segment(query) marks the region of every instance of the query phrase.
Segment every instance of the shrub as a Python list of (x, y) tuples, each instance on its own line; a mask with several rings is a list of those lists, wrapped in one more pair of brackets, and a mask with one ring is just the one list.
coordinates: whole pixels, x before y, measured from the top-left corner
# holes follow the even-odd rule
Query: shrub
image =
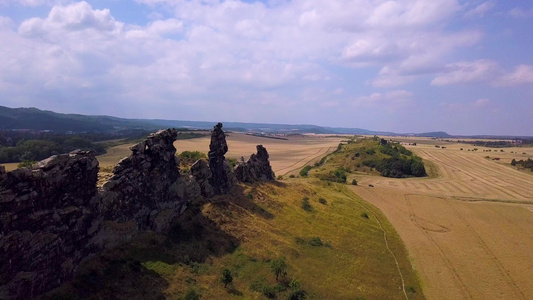
[(345, 170), (343, 168), (339, 168), (335, 170), (334, 173), (333, 173), (337, 180), (335, 182), (346, 183), (347, 178)]
[(357, 180), (355, 179), (352, 180), (352, 185), (358, 185)]
[(232, 169), (234, 169), (238, 162), (237, 159), (233, 158), (228, 158), (230, 159), (227, 159)]
[(368, 219), (369, 219), (369, 215), (365, 212), (363, 212), (362, 214), (361, 212), (361, 217)]
[(283, 180), (283, 176), (279, 175), (278, 177), (277, 175), (277, 180)]
[(198, 300), (200, 299), (200, 295), (194, 290), (191, 289), (187, 291), (187, 292), (183, 298), (183, 300)]
[(231, 271), (228, 269), (224, 269), (222, 273), (221, 279), (220, 279), (224, 286), (225, 288), (228, 284), (232, 283), (233, 279), (232, 274), (231, 276)]
[(307, 165), (303, 168), (302, 168), (300, 172), (299, 171), (300, 176), (304, 177), (308, 176), (309, 171), (311, 170), (311, 166)]
[(306, 211), (311, 212), (313, 209), (311, 205), (310, 204), (309, 199), (308, 197), (304, 197), (302, 200), (302, 204), (301, 207)]
[(262, 287), (261, 293), (265, 296), (270, 299), (275, 298), (276, 294), (276, 288), (268, 285), (266, 285)]
[(285, 277), (287, 274), (287, 266), (285, 258), (286, 257), (282, 257), (271, 261), (270, 264), (271, 270), (274, 274), (276, 276), (276, 280), (277, 280), (281, 277)]
[(324, 246), (324, 244), (320, 238), (318, 237), (314, 237), (309, 240), (309, 245), (313, 246), (318, 247)]
[(198, 151), (182, 151), (178, 156), (184, 163), (191, 164), (198, 160), (199, 159), (206, 159), (207, 157), (205, 153)]
[(295, 175), (290, 175), (289, 178), (295, 178)]
[(17, 166), (17, 168), (27, 168), (31, 169), (34, 163), (35, 165), (36, 161), (26, 160), (22, 161), (24, 162), (20, 162)]
[(288, 298), (290, 300), (305, 300), (306, 298), (306, 292), (302, 289), (297, 289), (292, 291)]
[(327, 205), (327, 200), (323, 198), (319, 198), (319, 203), (325, 205)]

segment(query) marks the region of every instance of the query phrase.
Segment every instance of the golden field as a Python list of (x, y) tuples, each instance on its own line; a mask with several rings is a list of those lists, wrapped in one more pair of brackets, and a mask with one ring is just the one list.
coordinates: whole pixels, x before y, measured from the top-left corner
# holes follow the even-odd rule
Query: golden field
[[(227, 133), (228, 152), (225, 157), (239, 159), (243, 157), (247, 160), (251, 154), (256, 152), (256, 145), (262, 144), (267, 150), (270, 156), (270, 162), (276, 175), (282, 175), (297, 174), (300, 169), (307, 164), (311, 164), (320, 159), (320, 158), (336, 149), (342, 138), (319, 135), (290, 136), (287, 140), (275, 139), (248, 135), (240, 133)], [(98, 157), (101, 168), (110, 168), (116, 164), (122, 158), (130, 155), (129, 145), (121, 145), (110, 148), (107, 153)], [(209, 151), (210, 136), (184, 140), (179, 140), (174, 143), (178, 153), (185, 151), (198, 151), (206, 153)]]
[[(509, 148), (497, 149), (418, 138), (402, 140), (408, 148), (423, 158), (434, 177), (430, 178), (419, 178), (397, 179), (357, 174), (359, 186), (350, 187), (354, 192), (380, 209), (393, 225), (406, 245), (413, 263), (421, 278), (425, 295), (430, 299), (533, 299), (533, 191), (533, 175), (518, 171), (509, 165), (512, 158), (525, 159), (533, 156), (533, 148)], [(418, 146), (407, 146), (415, 141)], [(435, 145), (446, 146), (445, 150)], [(499, 161), (491, 160), (499, 156)], [(477, 148), (475, 152), (467, 150)]]

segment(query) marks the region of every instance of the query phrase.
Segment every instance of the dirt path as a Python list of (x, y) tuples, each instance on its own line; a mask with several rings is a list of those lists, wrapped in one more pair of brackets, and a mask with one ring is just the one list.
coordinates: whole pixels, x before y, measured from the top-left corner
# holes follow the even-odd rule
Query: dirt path
[[(526, 174), (484, 158), (477, 154), (452, 149), (448, 150), (411, 147), (420, 156), (434, 163), (439, 169), (439, 175), (435, 178), (399, 179), (365, 176), (357, 177), (360, 186), (352, 186), (353, 191), (382, 210), (399, 233), (407, 248), (424, 285), (424, 291), (428, 299), (533, 299), (533, 214), (533, 176)], [(370, 189), (369, 184), (376, 186)]]

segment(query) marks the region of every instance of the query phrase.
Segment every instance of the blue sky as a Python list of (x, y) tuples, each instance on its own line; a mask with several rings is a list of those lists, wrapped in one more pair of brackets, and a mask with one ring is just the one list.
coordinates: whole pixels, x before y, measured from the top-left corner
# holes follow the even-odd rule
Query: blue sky
[(156, 118), (190, 120), (310, 124), (338, 127), (352, 127), (400, 132), (421, 132), (442, 130), (452, 134), (484, 134), (533, 135), (533, 2), (524, 0), (509, 1), (497, 0), (400, 0), (396, 1), (374, 0), (277, 0), (263, 1), (175, 0), (116, 0), (74, 1), (52, 0), (0, 0), (0, 105), (12, 107), (33, 107), (67, 113), (102, 114), (132, 118)]

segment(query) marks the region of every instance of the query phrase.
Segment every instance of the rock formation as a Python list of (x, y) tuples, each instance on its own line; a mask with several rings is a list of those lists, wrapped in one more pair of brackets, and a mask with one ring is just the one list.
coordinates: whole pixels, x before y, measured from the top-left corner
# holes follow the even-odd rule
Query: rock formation
[(257, 154), (252, 154), (247, 162), (244, 162), (244, 158), (241, 158), (241, 162), (237, 166), (235, 169), (235, 176), (239, 181), (249, 183), (253, 183), (258, 181), (271, 180), (275, 180), (275, 175), (270, 165), (269, 159), (269, 155), (266, 149), (261, 145), (257, 145)]
[(213, 189), (214, 193), (218, 195), (228, 193), (234, 182), (233, 175), (231, 171), (231, 167), (225, 159), (225, 155), (228, 150), (225, 133), (222, 131), (223, 123), (219, 123), (212, 129), (211, 135), (210, 150), (208, 154), (209, 162), (209, 166), (212, 176), (210, 182)]
[(118, 223), (133, 221), (137, 224), (139, 230), (151, 229), (156, 230), (162, 229), (156, 223), (157, 216), (164, 211), (176, 216), (184, 204), (185, 183), (180, 178), (178, 158), (175, 156), (176, 150), (173, 144), (177, 136), (177, 130), (168, 128), (149, 135), (145, 141), (131, 147), (132, 153), (129, 157), (122, 159), (113, 170), (114, 175), (102, 188), (102, 208), (103, 216), (106, 221), (114, 221)]
[(202, 159), (200, 159), (193, 164), (190, 169), (191, 170), (191, 174), (195, 181), (199, 186), (202, 195), (207, 198), (211, 197), (215, 194), (213, 188), (211, 185), (212, 175), (211, 170), (208, 165), (206, 161)]
[(174, 129), (161, 130), (148, 136), (146, 140), (131, 147), (132, 154), (119, 162), (113, 171), (113, 176), (98, 190), (97, 186), (99, 166), (94, 153), (77, 150), (68, 154), (56, 155), (40, 162), (31, 169), (25, 168), (6, 173), (4, 167), (0, 167), (0, 299), (23, 299), (35, 297), (57, 286), (73, 277), (81, 261), (92, 254), (130, 240), (141, 230), (165, 231), (176, 217), (183, 213), (189, 202), (199, 198), (207, 198), (230, 191), (234, 183), (234, 176), (224, 156), (228, 149), (221, 123), (217, 123), (212, 133), (209, 155), (209, 165), (203, 160), (198, 161), (192, 166), (190, 175), (181, 177), (174, 143), (178, 132)]
[(98, 213), (99, 196), (96, 187), (98, 168), (98, 162), (92, 152), (75, 151), (68, 154), (57, 155), (41, 161), (35, 169), (18, 169), (0, 176), (0, 299), (19, 298), (30, 298), (58, 285), (65, 280), (72, 278), (79, 263), (89, 254), (96, 250), (89, 245), (89, 241), (96, 235), (98, 226), (94, 222)]

